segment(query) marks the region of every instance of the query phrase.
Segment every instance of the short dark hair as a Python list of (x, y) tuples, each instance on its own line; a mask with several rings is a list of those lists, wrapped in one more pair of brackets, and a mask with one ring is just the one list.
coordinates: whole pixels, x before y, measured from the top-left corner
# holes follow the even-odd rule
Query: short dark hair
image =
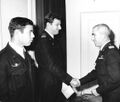
[(14, 31), (17, 29), (21, 30), (21, 32), (22, 32), (26, 25), (30, 25), (34, 26), (33, 22), (29, 19), (24, 17), (14, 17), (16, 18), (12, 18), (10, 22), (8, 27), (10, 34), (11, 37), (13, 37)]
[(45, 17), (44, 20), (44, 26), (45, 24), (45, 27), (47, 22), (51, 23), (55, 20), (53, 19), (57, 19), (61, 20), (61, 16), (56, 13), (49, 12)]

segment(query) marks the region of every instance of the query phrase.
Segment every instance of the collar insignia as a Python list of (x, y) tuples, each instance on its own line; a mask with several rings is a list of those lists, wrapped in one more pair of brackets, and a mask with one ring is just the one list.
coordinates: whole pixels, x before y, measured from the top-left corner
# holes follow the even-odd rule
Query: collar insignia
[(21, 64), (19, 63), (14, 63), (14, 64), (10, 66), (14, 67), (17, 67)]
[(97, 59), (104, 59), (103, 55), (102, 55)]

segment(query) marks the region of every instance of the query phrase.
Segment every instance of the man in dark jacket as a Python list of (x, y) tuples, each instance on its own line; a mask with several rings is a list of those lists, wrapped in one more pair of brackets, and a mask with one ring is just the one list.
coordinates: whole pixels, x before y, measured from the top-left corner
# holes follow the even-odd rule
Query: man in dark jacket
[[(97, 80), (97, 86), (93, 88), (94, 87), (86, 89), (85, 88), (82, 92), (82, 95), (87, 94), (92, 94), (94, 96), (102, 96), (103, 102), (120, 102), (120, 56), (119, 52), (117, 48), (114, 44), (113, 36), (113, 32), (111, 30), (108, 26), (109, 25), (103, 24), (99, 24), (95, 26), (94, 26), (92, 31), (93, 41), (95, 45), (95, 46), (100, 48), (100, 52), (96, 61), (96, 65), (94, 70), (92, 70), (89, 74), (82, 78), (80, 80), (81, 85), (83, 85), (87, 83), (92, 81)], [(88, 95), (88, 98), (86, 95), (86, 98), (92, 100), (92, 97)]]
[(55, 43), (54, 36), (55, 35), (59, 34), (59, 30), (61, 30), (61, 22), (60, 18), (57, 15), (50, 13), (45, 16), (45, 29), (41, 35), (40, 34), (39, 38), (35, 53), (36, 59), (38, 63), (39, 81), (39, 89), (41, 102), (63, 102), (64, 98), (61, 92), (62, 85), (62, 81), (63, 82), (69, 85), (69, 84), (74, 85), (79, 85), (79, 81), (76, 79), (74, 79), (64, 71), (65, 67), (63, 56), (61, 53), (61, 50), (58, 44), (59, 43)]
[(11, 38), (11, 39), (7, 45), (0, 53), (0, 101), (5, 102), (35, 102), (34, 97), (34, 90), (33, 73), (33, 65), (31, 59), (31, 58), (27, 52), (25, 52), (24, 46), (29, 46), (31, 43), (34, 37), (33, 30), (33, 22), (30, 20), (26, 18), (20, 17), (16, 17), (12, 19), (9, 24), (9, 30)]

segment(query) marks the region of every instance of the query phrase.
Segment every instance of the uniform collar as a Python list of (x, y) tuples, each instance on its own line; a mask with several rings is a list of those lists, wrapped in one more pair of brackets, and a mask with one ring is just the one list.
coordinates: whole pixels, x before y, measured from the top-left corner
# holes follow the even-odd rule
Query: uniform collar
[(14, 43), (10, 41), (9, 44), (18, 54), (24, 58), (25, 58), (24, 53), (22, 52), (26, 51), (24, 47), (20, 47), (15, 44)]
[(45, 30), (54, 40), (54, 35), (53, 35), (50, 33), (45, 29)]
[(102, 45), (100, 49), (101, 52), (107, 44), (111, 42), (109, 41), (108, 41)]

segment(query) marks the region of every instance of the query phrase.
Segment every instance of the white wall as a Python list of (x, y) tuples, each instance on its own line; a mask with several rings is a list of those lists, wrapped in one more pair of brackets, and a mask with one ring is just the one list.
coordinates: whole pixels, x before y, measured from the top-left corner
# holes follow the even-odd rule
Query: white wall
[(77, 77), (79, 78), (85, 75), (94, 68), (96, 58), (98, 53), (98, 49), (96, 48), (91, 40), (91, 30), (94, 25), (98, 23), (105, 23), (109, 25), (115, 33), (116, 35), (116, 45), (118, 46), (120, 43), (120, 11), (119, 0), (66, 0), (66, 8), (67, 34), (67, 69), (68, 73), (75, 77)]
[(27, 17), (32, 20), (33, 20), (34, 24), (36, 22), (35, 19), (35, 0), (0, 0), (0, 50), (4, 47), (5, 47), (10, 38), (10, 36), (8, 30), (8, 25), (11, 19), (12, 18), (18, 16)]
[(76, 77), (77, 75), (77, 78), (80, 74), (79, 75), (80, 69), (80, 12), (79, 14), (80, 10), (80, 0), (66, 0), (66, 19), (67, 35), (67, 69), (69, 74), (71, 74), (71, 75)]

